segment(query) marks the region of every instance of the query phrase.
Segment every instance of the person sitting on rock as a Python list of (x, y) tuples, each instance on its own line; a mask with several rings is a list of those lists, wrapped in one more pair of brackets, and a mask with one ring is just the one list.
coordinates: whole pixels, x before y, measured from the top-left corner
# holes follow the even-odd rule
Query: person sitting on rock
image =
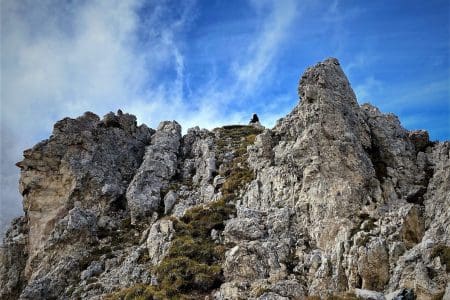
[(254, 113), (251, 120), (250, 119), (250, 124), (255, 123), (259, 123), (259, 119), (256, 113)]

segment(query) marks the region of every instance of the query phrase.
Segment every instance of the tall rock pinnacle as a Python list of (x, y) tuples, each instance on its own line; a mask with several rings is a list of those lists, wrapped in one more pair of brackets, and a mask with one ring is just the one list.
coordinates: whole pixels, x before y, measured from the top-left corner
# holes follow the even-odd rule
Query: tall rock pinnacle
[[(329, 58), (314, 66), (307, 69), (302, 76), (300, 80), (298, 91), (299, 96), (306, 102), (324, 101), (331, 100), (339, 101), (343, 104), (347, 106), (357, 107), (356, 97), (351, 89), (347, 78), (340, 66), (340, 64), (338, 60), (334, 58)], [(337, 94), (341, 96), (340, 98), (332, 97), (331, 94)]]
[[(313, 67), (308, 68), (301, 77), (298, 90), (299, 96), (301, 100), (299, 104), (281, 123), (276, 126), (275, 130), (287, 131), (287, 133), (293, 130), (284, 128), (283, 124), (291, 123), (290, 118), (297, 120), (297, 129), (303, 129), (302, 132), (291, 132), (295, 135), (301, 135), (307, 127), (316, 131), (316, 134), (324, 134), (330, 138), (341, 139), (345, 134), (352, 139), (356, 138), (364, 145), (369, 144), (368, 129), (366, 126), (354, 93), (346, 76), (342, 70), (337, 59), (333, 58), (329, 58), (323, 62), (319, 63)], [(348, 136), (351, 132), (352, 137)]]
[[(339, 225), (340, 229), (335, 226), (335, 221), (329, 223), (330, 227), (324, 224), (327, 220), (337, 217), (349, 218), (355, 211), (359, 211), (368, 203), (372, 202), (371, 192), (366, 188), (373, 186), (373, 178), (375, 174), (368, 154), (364, 150), (370, 148), (370, 129), (366, 123), (363, 112), (357, 103), (355, 95), (337, 59), (330, 58), (306, 70), (301, 78), (299, 89), (300, 102), (288, 116), (280, 120), (273, 130), (287, 141), (276, 148), (275, 156), (283, 165), (285, 160), (291, 160), (290, 164), (295, 165), (296, 175), (302, 183), (301, 191), (298, 196), (301, 201), (310, 205), (311, 219), (313, 223), (319, 222), (322, 226), (316, 226), (318, 241), (324, 248), (330, 242), (329, 247), (336, 242), (329, 239), (328, 234), (332, 235), (336, 234), (335, 230), (346, 230), (344, 226)], [(289, 158), (295, 153), (294, 159)]]
[(20, 190), (24, 198), (25, 215), (13, 221), (0, 250), (0, 299), (132, 299), (139, 297), (154, 299), (186, 298), (191, 299), (304, 299), (308, 297), (326, 299), (450, 299), (450, 142), (430, 142), (426, 131), (407, 131), (396, 116), (383, 113), (371, 104), (360, 105), (337, 59), (329, 58), (306, 70), (299, 81), (299, 104), (272, 129), (251, 125), (229, 125), (209, 131), (195, 127), (182, 137), (180, 125), (174, 121), (163, 121), (156, 130), (136, 125), (136, 117), (120, 112), (107, 114), (102, 120), (90, 112), (76, 119), (67, 118), (56, 123), (51, 137), (24, 152), (24, 160), (17, 164), (21, 169)]

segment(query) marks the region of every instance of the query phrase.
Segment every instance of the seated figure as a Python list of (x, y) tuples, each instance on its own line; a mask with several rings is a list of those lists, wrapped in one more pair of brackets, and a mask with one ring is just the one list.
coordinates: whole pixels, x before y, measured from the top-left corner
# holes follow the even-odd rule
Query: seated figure
[(257, 123), (259, 123), (259, 119), (256, 113), (254, 113), (251, 120), (250, 119), (250, 124)]

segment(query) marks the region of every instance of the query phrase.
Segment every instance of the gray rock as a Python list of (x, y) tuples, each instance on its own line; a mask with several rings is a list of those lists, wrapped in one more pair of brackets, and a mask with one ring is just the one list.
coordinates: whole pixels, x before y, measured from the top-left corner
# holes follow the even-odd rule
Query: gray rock
[[(272, 129), (262, 129), (260, 134), (241, 139), (241, 132), (255, 132), (254, 127), (232, 126), (210, 130), (194, 127), (182, 138), (180, 125), (175, 122), (162, 122), (156, 131), (136, 124), (136, 117), (120, 112), (107, 114), (102, 120), (90, 112), (74, 120), (67, 118), (56, 123), (51, 137), (24, 152), (24, 160), (17, 164), (21, 168), (20, 191), (23, 195), (25, 216), (14, 221), (0, 249), (0, 299), (102, 299), (112, 292), (139, 284), (158, 286), (158, 275), (151, 272), (164, 259), (176, 233), (177, 221), (191, 208), (225, 198), (234, 204), (237, 211), (208, 233), (217, 249), (228, 249), (220, 261), (224, 282), (209, 294), (216, 299), (302, 299), (312, 295), (326, 298), (354, 290), (361, 299), (428, 299), (449, 298), (450, 192), (450, 142), (430, 142), (427, 131), (407, 131), (396, 116), (384, 113), (370, 104), (359, 105), (350, 85), (337, 60), (332, 58), (307, 69), (300, 79), (298, 105)], [(231, 194), (222, 193), (223, 187), (240, 181), (240, 175), (251, 181)], [(245, 149), (241, 142), (256, 141)]]
[(284, 297), (272, 292), (266, 292), (257, 299), (262, 300), (289, 300), (289, 298), (288, 297)]
[[(385, 299), (388, 300), (414, 300), (416, 299), (414, 293), (412, 289), (402, 289), (395, 291), (386, 295), (385, 294)], [(446, 297), (442, 298), (445, 299), (445, 298)]]
[(378, 292), (369, 290), (361, 289), (355, 289), (354, 291), (356, 296), (360, 299), (371, 300), (386, 300), (383, 294), (383, 293)]
[(164, 214), (168, 214), (172, 209), (177, 200), (177, 195), (174, 191), (170, 190), (164, 197)]
[(28, 255), (27, 245), (28, 229), (28, 225), (25, 217), (20, 217), (13, 220), (3, 240), (3, 244), (0, 248), (0, 299), (18, 299), (21, 292), (27, 283), (24, 274), (25, 267)]
[(263, 224), (261, 224), (260, 220), (251, 218), (236, 218), (228, 221), (224, 230), (224, 234), (227, 240), (231, 242), (238, 240), (254, 240), (262, 238), (265, 234), (265, 228)]
[(85, 280), (94, 276), (96, 276), (102, 273), (103, 271), (103, 265), (102, 263), (98, 261), (95, 261), (91, 263), (87, 269), (82, 272), (81, 273), (80, 279), (83, 280)]
[[(97, 243), (97, 216), (115, 215), (119, 220), (123, 217), (124, 199), (123, 194), (142, 160), (145, 147), (149, 142), (153, 131), (145, 126), (137, 126), (135, 117), (128, 114), (117, 115), (109, 114), (102, 120), (94, 114), (89, 112), (76, 119), (66, 118), (56, 123), (51, 137), (24, 152), (24, 159), (16, 165), (22, 169), (19, 189), (24, 198), (26, 230), (22, 234), (26, 249), (22, 258), (15, 263), (20, 279), (9, 275), (0, 282), (2, 299), (15, 299), (19, 298), (26, 299), (43, 299), (63, 297), (66, 288), (80, 280), (81, 262), (89, 259), (91, 248), (85, 246)], [(11, 251), (19, 251), (17, 242), (21, 240), (18, 235), (14, 244), (5, 243), (6, 249), (2, 251), (9, 259), (13, 258)], [(8, 289), (14, 284), (16, 290)], [(27, 262), (22, 265), (24, 258)]]
[(409, 137), (409, 138), (414, 145), (416, 149), (417, 152), (421, 151), (425, 151), (427, 147), (431, 145), (428, 132), (424, 130), (416, 130), (408, 133)]
[(214, 188), (217, 188), (221, 186), (225, 182), (226, 178), (227, 177), (225, 177), (218, 175), (214, 177), (213, 184)]
[(169, 247), (171, 241), (173, 237), (174, 232), (173, 223), (171, 220), (159, 220), (152, 225), (147, 239), (146, 246), (148, 250), (150, 259), (154, 265), (158, 264), (164, 256)]
[(181, 127), (176, 121), (171, 122), (162, 122), (153, 136), (150, 145), (146, 147), (144, 159), (136, 174), (128, 187), (126, 194), (127, 203), (131, 213), (132, 225), (138, 220), (152, 215), (158, 208), (161, 203), (161, 190), (167, 188), (169, 181), (175, 174), (177, 170), (177, 154), (180, 146), (181, 134)]

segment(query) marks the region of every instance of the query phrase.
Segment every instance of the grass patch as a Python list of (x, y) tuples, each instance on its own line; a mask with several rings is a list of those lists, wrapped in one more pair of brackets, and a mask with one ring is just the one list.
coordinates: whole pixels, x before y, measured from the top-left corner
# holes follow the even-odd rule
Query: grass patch
[(214, 242), (211, 237), (211, 230), (223, 230), (227, 219), (236, 212), (234, 204), (240, 190), (253, 179), (253, 172), (247, 167), (247, 146), (254, 143), (256, 136), (262, 131), (251, 126), (233, 125), (215, 129), (218, 133), (216, 144), (219, 155), (228, 152), (232, 152), (234, 157), (225, 167), (226, 171), (226, 179), (221, 189), (222, 196), (219, 200), (187, 210), (184, 216), (179, 219), (171, 218), (174, 222), (175, 234), (167, 253), (159, 265), (154, 267), (152, 271), (157, 276), (158, 286), (137, 285), (120, 291), (111, 295), (106, 299), (198, 299), (205, 295), (222, 284), (224, 280), (221, 267), (224, 258), (224, 254), (229, 247)]
[(247, 153), (247, 146), (253, 144), (255, 140), (256, 136), (262, 132), (262, 130), (248, 125), (231, 125), (229, 126), (224, 126), (213, 130), (217, 133), (216, 145), (218, 153), (222, 154), (227, 151), (233, 151), (236, 157), (243, 156)]
[(181, 219), (174, 219), (175, 235), (166, 255), (159, 265), (152, 270), (158, 277), (158, 286), (139, 285), (123, 290), (111, 295), (106, 299), (195, 299), (194, 295), (200, 295), (220, 286), (223, 281), (221, 266), (224, 254), (227, 249), (224, 245), (217, 244), (212, 240), (210, 235), (212, 229), (220, 230), (224, 229), (224, 223), (235, 210), (234, 205), (221, 199), (204, 206), (195, 207), (188, 210)]
[(175, 221), (174, 225), (175, 231), (175, 236), (166, 255), (162, 261), (154, 270), (158, 278), (158, 290), (167, 298), (173, 298), (177, 296), (189, 297), (190, 294), (201, 292), (205, 293), (215, 288), (219, 287), (223, 280), (221, 265), (226, 247), (215, 243), (211, 238), (211, 229), (223, 230), (225, 221), (236, 211), (233, 204), (221, 199), (204, 206), (195, 207), (187, 211), (181, 219)]
[(142, 284), (138, 284), (129, 288), (123, 289), (118, 292), (109, 295), (104, 298), (106, 300), (114, 300), (118, 299), (129, 300), (147, 300), (160, 299), (164, 299), (163, 295), (158, 295), (158, 293), (153, 286), (150, 286)]
[(433, 248), (431, 255), (431, 258), (435, 258), (435, 257), (439, 256), (440, 258), (441, 263), (446, 265), (446, 272), (449, 273), (450, 271), (450, 247), (446, 245), (442, 244), (440, 244)]
[(327, 299), (328, 300), (358, 300), (359, 298), (354, 293), (350, 292), (345, 292), (347, 293), (341, 293), (329, 296)]
[(165, 296), (170, 297), (186, 294), (197, 291), (206, 292), (221, 285), (222, 280), (221, 269), (221, 265), (217, 263), (213, 263), (209, 264), (200, 262), (198, 258), (193, 259), (183, 256), (175, 256), (163, 260), (156, 270), (160, 280), (158, 288)]
[(304, 299), (309, 300), (358, 300), (359, 298), (352, 292), (341, 292), (343, 293), (339, 293), (335, 294), (322, 298), (320, 296), (314, 295), (308, 296)]

